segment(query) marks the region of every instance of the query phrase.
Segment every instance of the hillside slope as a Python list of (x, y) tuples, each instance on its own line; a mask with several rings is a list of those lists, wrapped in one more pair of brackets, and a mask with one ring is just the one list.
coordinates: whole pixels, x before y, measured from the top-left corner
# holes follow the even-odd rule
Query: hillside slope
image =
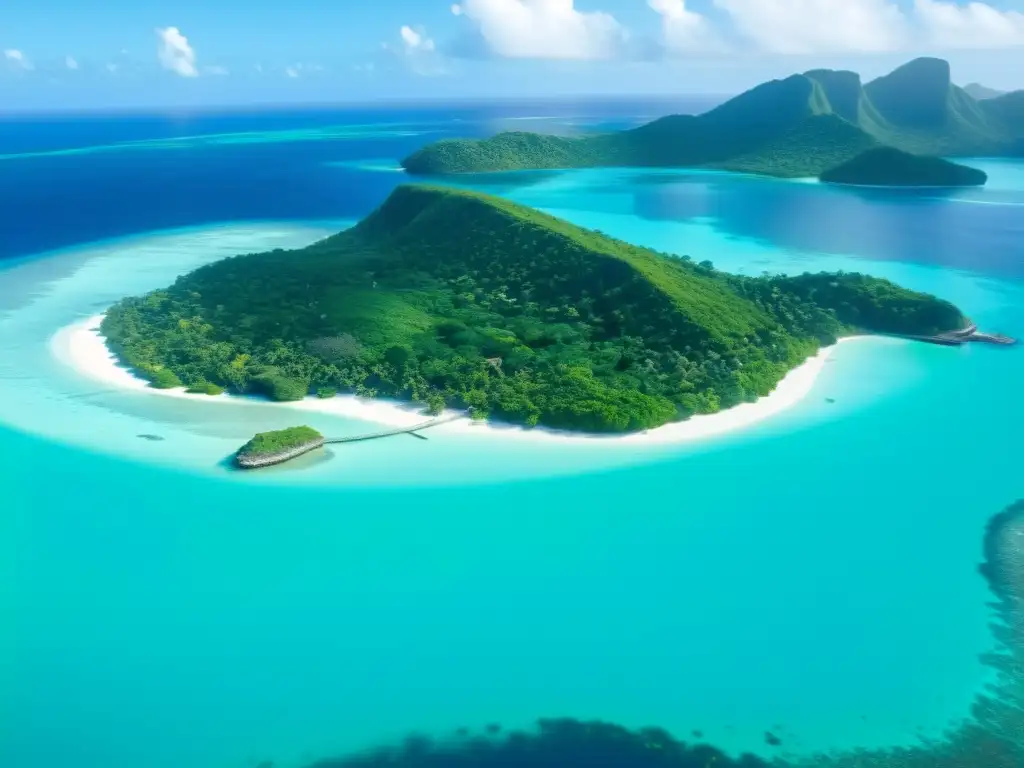
[(860, 275), (807, 275), (801, 278), (741, 278), (625, 243), (505, 200), (470, 192), (414, 185), (397, 188), (379, 209), (354, 228), (295, 252), (280, 251), (229, 258), (179, 278), (170, 288), (120, 302), (107, 313), (101, 329), (120, 359), (159, 386), (212, 382), (236, 392), (261, 392), (280, 400), (299, 399), (313, 389), (328, 397), (336, 390), (422, 401), (436, 411), (448, 403), (511, 421), (593, 431), (635, 431), (768, 395), (785, 373), (839, 335), (856, 328), (903, 333), (932, 333), (964, 325), (962, 316), (951, 304)]
[(764, 83), (703, 114), (695, 116), (668, 116), (631, 130), (571, 138), (524, 133), (503, 133), (487, 139), (449, 139), (426, 146), (401, 162), (409, 173), (423, 175), (527, 169), (609, 166), (708, 167), (786, 177), (818, 176), (876, 146), (891, 146), (910, 153), (926, 156), (1016, 155), (1024, 144), (1024, 91), (979, 101), (951, 82), (949, 64), (941, 59), (919, 58), (863, 86), (855, 72), (818, 70)]
[(977, 101), (952, 82), (949, 64), (942, 59), (922, 58), (913, 61), (867, 84), (864, 89), (865, 96), (882, 120), (874, 125), (861, 124), (882, 143), (916, 154), (942, 156), (977, 156), (1003, 153), (1015, 137), (1024, 134), (1024, 126), (1003, 119), (989, 103)]
[(405, 170), (421, 175), (494, 171), (534, 168), (572, 168), (606, 166), (667, 167), (709, 167), (733, 170), (748, 170), (782, 176), (810, 176), (849, 159), (876, 143), (872, 137), (832, 113), (824, 91), (817, 81), (799, 74), (786, 79), (765, 83), (700, 116), (671, 115), (628, 131), (573, 138), (548, 136), (511, 131), (483, 140), (447, 139), (427, 146), (401, 161)]

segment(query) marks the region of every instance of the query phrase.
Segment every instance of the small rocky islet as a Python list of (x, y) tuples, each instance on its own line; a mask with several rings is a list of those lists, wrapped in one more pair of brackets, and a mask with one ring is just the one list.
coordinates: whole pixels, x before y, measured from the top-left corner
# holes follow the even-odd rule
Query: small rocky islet
[(325, 441), (324, 436), (310, 426), (297, 426), (281, 430), (258, 433), (235, 453), (235, 463), (237, 467), (245, 469), (255, 469), (285, 462), (323, 446)]

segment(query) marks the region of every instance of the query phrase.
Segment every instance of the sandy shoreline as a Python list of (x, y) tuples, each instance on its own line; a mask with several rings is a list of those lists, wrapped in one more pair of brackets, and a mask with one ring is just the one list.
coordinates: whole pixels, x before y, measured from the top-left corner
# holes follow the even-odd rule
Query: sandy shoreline
[[(472, 422), (468, 419), (462, 419), (434, 428), (447, 433), (491, 433), (502, 437), (560, 442), (660, 445), (706, 439), (746, 428), (766, 420), (796, 405), (808, 395), (836, 346), (827, 347), (788, 374), (771, 394), (753, 403), (745, 403), (716, 414), (696, 416), (684, 422), (673, 423), (641, 433), (618, 436), (586, 435), (539, 428), (534, 429)], [(214, 396), (187, 394), (184, 389), (166, 390), (155, 389), (120, 365), (98, 330), (104, 315), (96, 315), (60, 329), (50, 340), (51, 354), (82, 376), (112, 387), (154, 396), (181, 398), (213, 405), (220, 403), (267, 405), (267, 401), (225, 394)], [(299, 402), (273, 403), (273, 407), (321, 413), (392, 427), (412, 426), (425, 420), (422, 410), (409, 404), (385, 400), (360, 398), (353, 395), (340, 395), (330, 399), (308, 398)], [(856, 338), (842, 339), (840, 343), (851, 341)]]

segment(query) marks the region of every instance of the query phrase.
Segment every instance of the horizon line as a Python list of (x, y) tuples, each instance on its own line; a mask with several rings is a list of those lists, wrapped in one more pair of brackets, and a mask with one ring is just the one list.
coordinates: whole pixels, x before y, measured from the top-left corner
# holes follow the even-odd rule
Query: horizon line
[(679, 99), (698, 99), (712, 102), (733, 97), (733, 93), (666, 93), (649, 94), (577, 94), (489, 96), (427, 97), (393, 97), (344, 101), (333, 100), (244, 102), (215, 104), (119, 105), (87, 107), (46, 107), (6, 108), (0, 109), (0, 121), (14, 118), (114, 114), (224, 113), (231, 112), (292, 110), (381, 108), (409, 106), (421, 108), (484, 105), (492, 105), (530, 101), (540, 103), (564, 103), (568, 101), (603, 102), (624, 102), (665, 101)]

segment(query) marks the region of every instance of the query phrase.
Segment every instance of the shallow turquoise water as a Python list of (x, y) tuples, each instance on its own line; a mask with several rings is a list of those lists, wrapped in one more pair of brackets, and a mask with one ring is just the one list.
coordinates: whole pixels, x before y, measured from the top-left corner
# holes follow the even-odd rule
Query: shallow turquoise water
[[(695, 728), (726, 748), (765, 751), (764, 730), (777, 731), (790, 751), (900, 744), (935, 735), (963, 716), (988, 673), (977, 657), (991, 647), (986, 588), (976, 570), (984, 521), (1024, 492), (1017, 447), (1024, 424), (1022, 349), (945, 348), (896, 342), (842, 344), (804, 404), (753, 429), (699, 445), (650, 449), (523, 444), (486, 437), (382, 441), (305, 468), (252, 479), (226, 473), (215, 463), (259, 427), (292, 419), (267, 406), (221, 406), (103, 390), (52, 359), (45, 342), (63, 325), (225, 253), (306, 243), (343, 222), (307, 224), (231, 224), (130, 238), (26, 261), (0, 271), (0, 547), (0, 612), (10, 618), (0, 636), (0, 762), (21, 768), (240, 767), (257, 758), (283, 765), (418, 730), (441, 731), (493, 722), (524, 724), (539, 716), (601, 717), (631, 725), (657, 724), (684, 735)], [(983, 327), (1024, 337), (1024, 287), (1011, 264), (987, 271), (930, 259), (904, 227), (929, 215), (934, 227), (987, 206), (961, 201), (846, 196), (805, 184), (793, 199), (775, 182), (688, 173), (653, 184), (647, 174), (581, 172), (547, 175), (502, 188), (507, 195), (626, 239), (743, 271), (858, 268), (954, 300)], [(850, 250), (796, 247), (836, 204), (846, 217), (831, 219)], [(989, 203), (1024, 202), (1024, 172), (1011, 165)], [(751, 205), (744, 221), (722, 200)], [(317, 426), (361, 428), (324, 415)], [(770, 198), (778, 206), (764, 219), (756, 206)], [(136, 439), (146, 431), (168, 438), (157, 444)], [(1012, 221), (984, 242), (999, 244)]]
[(339, 141), (343, 140), (362, 141), (373, 139), (418, 136), (431, 132), (420, 128), (414, 130), (399, 124), (388, 123), (363, 125), (353, 124), (283, 130), (237, 132), (130, 141), (70, 148), (0, 154), (0, 160), (27, 160), (39, 158), (89, 155), (99, 153), (118, 153), (130, 151), (188, 150), (196, 148), (251, 144)]

